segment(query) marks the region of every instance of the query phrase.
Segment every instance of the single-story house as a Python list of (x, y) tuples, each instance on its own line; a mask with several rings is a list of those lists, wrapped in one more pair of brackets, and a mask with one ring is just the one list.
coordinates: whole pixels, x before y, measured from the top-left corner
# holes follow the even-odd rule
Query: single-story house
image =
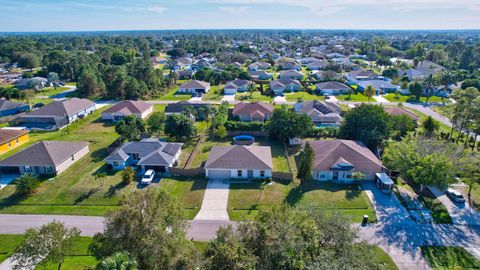
[(301, 83), (297, 80), (289, 79), (277, 79), (279, 80), (274, 80), (270, 82), (270, 88), (274, 94), (278, 95), (282, 95), (285, 92), (293, 92), (300, 91), (302, 87)]
[(227, 95), (232, 95), (237, 93), (238, 92), (244, 92), (249, 91), (249, 89), (252, 85), (255, 86), (255, 85), (252, 81), (240, 79), (236, 79), (226, 83), (224, 89), (224, 94)]
[(328, 66), (328, 62), (323, 60), (318, 60), (311, 62), (307, 64), (306, 63), (306, 68), (307, 67), (312, 70), (320, 70), (326, 68)]
[(148, 103), (144, 101), (136, 101), (127, 100), (119, 102), (101, 113), (102, 120), (109, 120), (115, 122), (121, 121), (125, 117), (131, 115), (135, 115), (139, 118), (144, 119), (151, 113), (153, 112), (153, 105)]
[(210, 83), (197, 80), (192, 80), (190, 81), (182, 84), (179, 88), (178, 92), (183, 93), (200, 94), (207, 93), (210, 89)]
[(321, 81), (337, 81), (341, 79), (342, 77), (342, 75), (334, 71), (328, 70), (326, 71), (318, 71), (312, 74), (312, 75), (316, 80)]
[(156, 139), (146, 139), (136, 142), (128, 142), (124, 143), (119, 147), (109, 156), (104, 161), (115, 170), (121, 170), (128, 166), (139, 166), (140, 171), (144, 172), (147, 170), (152, 169), (159, 173), (168, 173), (170, 168), (176, 166), (182, 149), (182, 143), (163, 142)]
[(376, 173), (382, 172), (383, 168), (384, 168), (380, 160), (376, 157), (374, 153), (367, 148), (362, 142), (356, 141), (335, 139), (337, 140), (324, 140), (308, 141), (314, 152), (315, 159), (312, 168), (312, 175), (314, 180), (321, 181), (328, 181), (349, 183), (354, 180), (352, 176), (353, 172), (360, 172), (364, 174), (366, 180), (374, 180)]
[(419, 120), (419, 116), (418, 116), (414, 113), (404, 108), (399, 107), (395, 106), (385, 106), (384, 109), (385, 112), (390, 115), (405, 115), (407, 116), (415, 122), (416, 122)]
[(14, 115), (19, 113), (29, 111), (31, 106), (27, 103), (21, 102), (12, 102), (7, 100), (1, 99), (0, 100), (0, 117)]
[(230, 146), (213, 146), (204, 167), (205, 169), (205, 177), (212, 179), (231, 179), (266, 178), (271, 178), (273, 166), (271, 151), (270, 147), (266, 146), (253, 146), (234, 145)]
[(301, 64), (305, 65), (316, 61), (322, 60), (321, 59), (314, 57), (303, 57), (305, 58), (301, 58), (298, 60)]
[(60, 129), (77, 120), (85, 117), (95, 111), (95, 103), (87, 99), (72, 98), (67, 100), (53, 102), (17, 118), (13, 122), (18, 126), (26, 127), (30, 129), (53, 130)]
[(273, 66), (269, 63), (262, 61), (258, 61), (253, 63), (248, 66), (248, 71), (255, 71), (266, 70), (272, 67)]
[(47, 86), (48, 84), (48, 80), (47, 78), (39, 77), (34, 77), (30, 78), (24, 78), (16, 80), (13, 84), (14, 84), (16, 88), (21, 90), (28, 89), (32, 88), (32, 86), (36, 86), (37, 89), (41, 89)]
[(293, 70), (300, 71), (302, 67), (301, 66), (300, 64), (294, 61), (284, 61), (286, 62), (281, 62), (279, 65), (282, 70)]
[(177, 76), (177, 79), (182, 80), (187, 79), (191, 79), (192, 77), (196, 72), (195, 70), (179, 70), (175, 71), (175, 72)]
[(320, 93), (325, 94), (336, 95), (341, 94), (345, 94), (352, 89), (348, 86), (344, 84), (337, 81), (327, 81), (329, 82), (324, 82), (315, 84), (316, 88), (316, 90)]
[(285, 71), (280, 71), (279, 74), (278, 78), (281, 79), (286, 79), (301, 80), (304, 78), (304, 74), (301, 72), (294, 70), (283, 70)]
[(18, 146), (28, 141), (29, 139), (28, 130), (24, 129), (7, 128), (4, 128), (0, 129), (0, 155), (5, 153)]
[(385, 78), (383, 77), (371, 70), (356, 70), (350, 72), (345, 75), (346, 80), (351, 83), (357, 83), (362, 81), (373, 80), (381, 80)]
[(262, 122), (266, 121), (271, 118), (274, 109), (273, 105), (261, 102), (255, 102), (253, 103), (237, 103), (232, 111), (232, 115), (238, 117), (242, 121), (258, 121)]
[(84, 142), (58, 141), (41, 141), (15, 154), (0, 161), (0, 172), (6, 173), (19, 174), (30, 173), (38, 175), (57, 175), (64, 171), (79, 159), (88, 154), (89, 150), (88, 143)]
[(249, 74), (252, 79), (261, 80), (268, 80), (273, 78), (273, 75), (270, 73), (265, 72), (267, 71), (249, 71)]
[(391, 83), (387, 81), (381, 80), (364, 80), (366, 81), (361, 81), (357, 83), (358, 87), (357, 90), (362, 91), (369, 85), (373, 86), (376, 90), (377, 94), (382, 94), (387, 93), (396, 92), (400, 87)]
[(197, 116), (195, 117), (199, 120), (205, 119), (204, 118), (204, 116), (200, 111), (201, 108), (205, 108), (210, 105), (208, 104), (210, 103), (196, 103), (198, 102), (193, 103), (186, 101), (182, 101), (174, 103), (169, 103), (165, 109), (165, 113), (166, 115), (173, 114), (181, 114), (185, 112), (185, 108), (188, 107), (193, 107), (197, 112)]
[(341, 113), (341, 108), (339, 105), (329, 102), (324, 102), (316, 100), (312, 101), (308, 101), (298, 102), (294, 105), (294, 111), (298, 113), (302, 113), (308, 115), (312, 120), (315, 126), (322, 126), (326, 125), (331, 126), (338, 126), (342, 120)]

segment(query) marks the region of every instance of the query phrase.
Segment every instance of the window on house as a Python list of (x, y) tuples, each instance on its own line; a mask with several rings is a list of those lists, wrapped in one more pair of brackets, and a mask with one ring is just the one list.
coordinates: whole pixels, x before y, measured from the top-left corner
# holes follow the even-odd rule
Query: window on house
[(260, 177), (265, 177), (265, 172), (266, 171), (262, 170), (260, 172)]
[(45, 172), (48, 173), (52, 173), (52, 167), (48, 166), (45, 166)]
[(11, 147), (11, 142), (9, 140), (8, 145), (8, 147)]
[(19, 143), (19, 139), (17, 137), (16, 142), (17, 143)]
[(118, 162), (114, 161), (113, 164), (113, 166), (118, 166)]
[(72, 161), (76, 160), (75, 159), (74, 155), (72, 155), (71, 158)]
[(237, 170), (237, 175), (238, 177), (242, 177), (242, 170)]
[(132, 156), (133, 159), (135, 160), (139, 160), (139, 154), (137, 153), (133, 153)]
[(324, 179), (325, 177), (326, 179), (326, 175), (324, 174), (320, 174), (320, 178)]

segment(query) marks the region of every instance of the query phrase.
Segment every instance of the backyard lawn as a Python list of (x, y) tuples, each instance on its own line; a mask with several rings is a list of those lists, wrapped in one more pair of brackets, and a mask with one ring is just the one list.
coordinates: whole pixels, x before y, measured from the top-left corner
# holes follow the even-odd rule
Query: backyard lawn
[(329, 211), (337, 211), (350, 217), (353, 222), (361, 222), (363, 215), (368, 214), (371, 221), (376, 221), (376, 219), (373, 207), (364, 192), (358, 189), (356, 185), (347, 185), (328, 183), (314, 183), (306, 184), (302, 186), (295, 182), (284, 183), (282, 182), (274, 182), (270, 184), (254, 182), (256, 183), (232, 184), (229, 197), (228, 212), (232, 220), (253, 220), (258, 213), (258, 210), (280, 204), (284, 202), (305, 209), (309, 208), (322, 209)]
[(191, 177), (193, 178), (185, 177), (163, 178), (162, 179), (159, 186), (170, 194), (174, 194), (180, 204), (180, 206), (184, 208), (186, 218), (190, 220), (193, 219), (200, 209), (202, 204), (204, 194), (207, 183), (206, 179), (200, 176), (201, 177)]
[(310, 100), (319, 100), (323, 101), (324, 100), (324, 96), (321, 96), (308, 93), (304, 91), (300, 91), (302, 92), (287, 93), (285, 96), (287, 101), (292, 101), (294, 102), (298, 100), (299, 99), (301, 99), (305, 101)]
[(463, 248), (461, 247), (453, 247), (431, 246), (420, 247), (423, 255), (429, 264), (433, 269), (480, 269), (480, 260), (477, 259)]
[(240, 93), (235, 95), (235, 99), (241, 101), (267, 101), (265, 102), (273, 101), (273, 98), (271, 97), (272, 96), (262, 95), (260, 91), (256, 91), (252, 93)]
[(369, 100), (366, 96), (359, 92), (358, 94), (352, 93), (351, 95), (345, 94), (339, 95), (335, 97), (339, 100), (345, 101), (360, 102), (375, 102), (375, 100), (373, 97)]

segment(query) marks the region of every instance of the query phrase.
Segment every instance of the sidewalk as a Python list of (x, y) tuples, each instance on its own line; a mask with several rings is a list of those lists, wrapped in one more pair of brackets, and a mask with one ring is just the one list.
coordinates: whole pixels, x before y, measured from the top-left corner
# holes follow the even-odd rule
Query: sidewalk
[(229, 216), (227, 211), (229, 191), (229, 187), (230, 185), (228, 180), (210, 179), (208, 182), (205, 192), (201, 208), (194, 220), (229, 220)]

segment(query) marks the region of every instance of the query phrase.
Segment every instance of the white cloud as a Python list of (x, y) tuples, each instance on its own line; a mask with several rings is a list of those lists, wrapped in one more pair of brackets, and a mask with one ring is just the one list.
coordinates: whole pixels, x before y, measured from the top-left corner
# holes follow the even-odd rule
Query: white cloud
[(246, 12), (246, 11), (251, 8), (247, 6), (220, 6), (219, 9), (226, 12), (233, 14), (238, 14)]

